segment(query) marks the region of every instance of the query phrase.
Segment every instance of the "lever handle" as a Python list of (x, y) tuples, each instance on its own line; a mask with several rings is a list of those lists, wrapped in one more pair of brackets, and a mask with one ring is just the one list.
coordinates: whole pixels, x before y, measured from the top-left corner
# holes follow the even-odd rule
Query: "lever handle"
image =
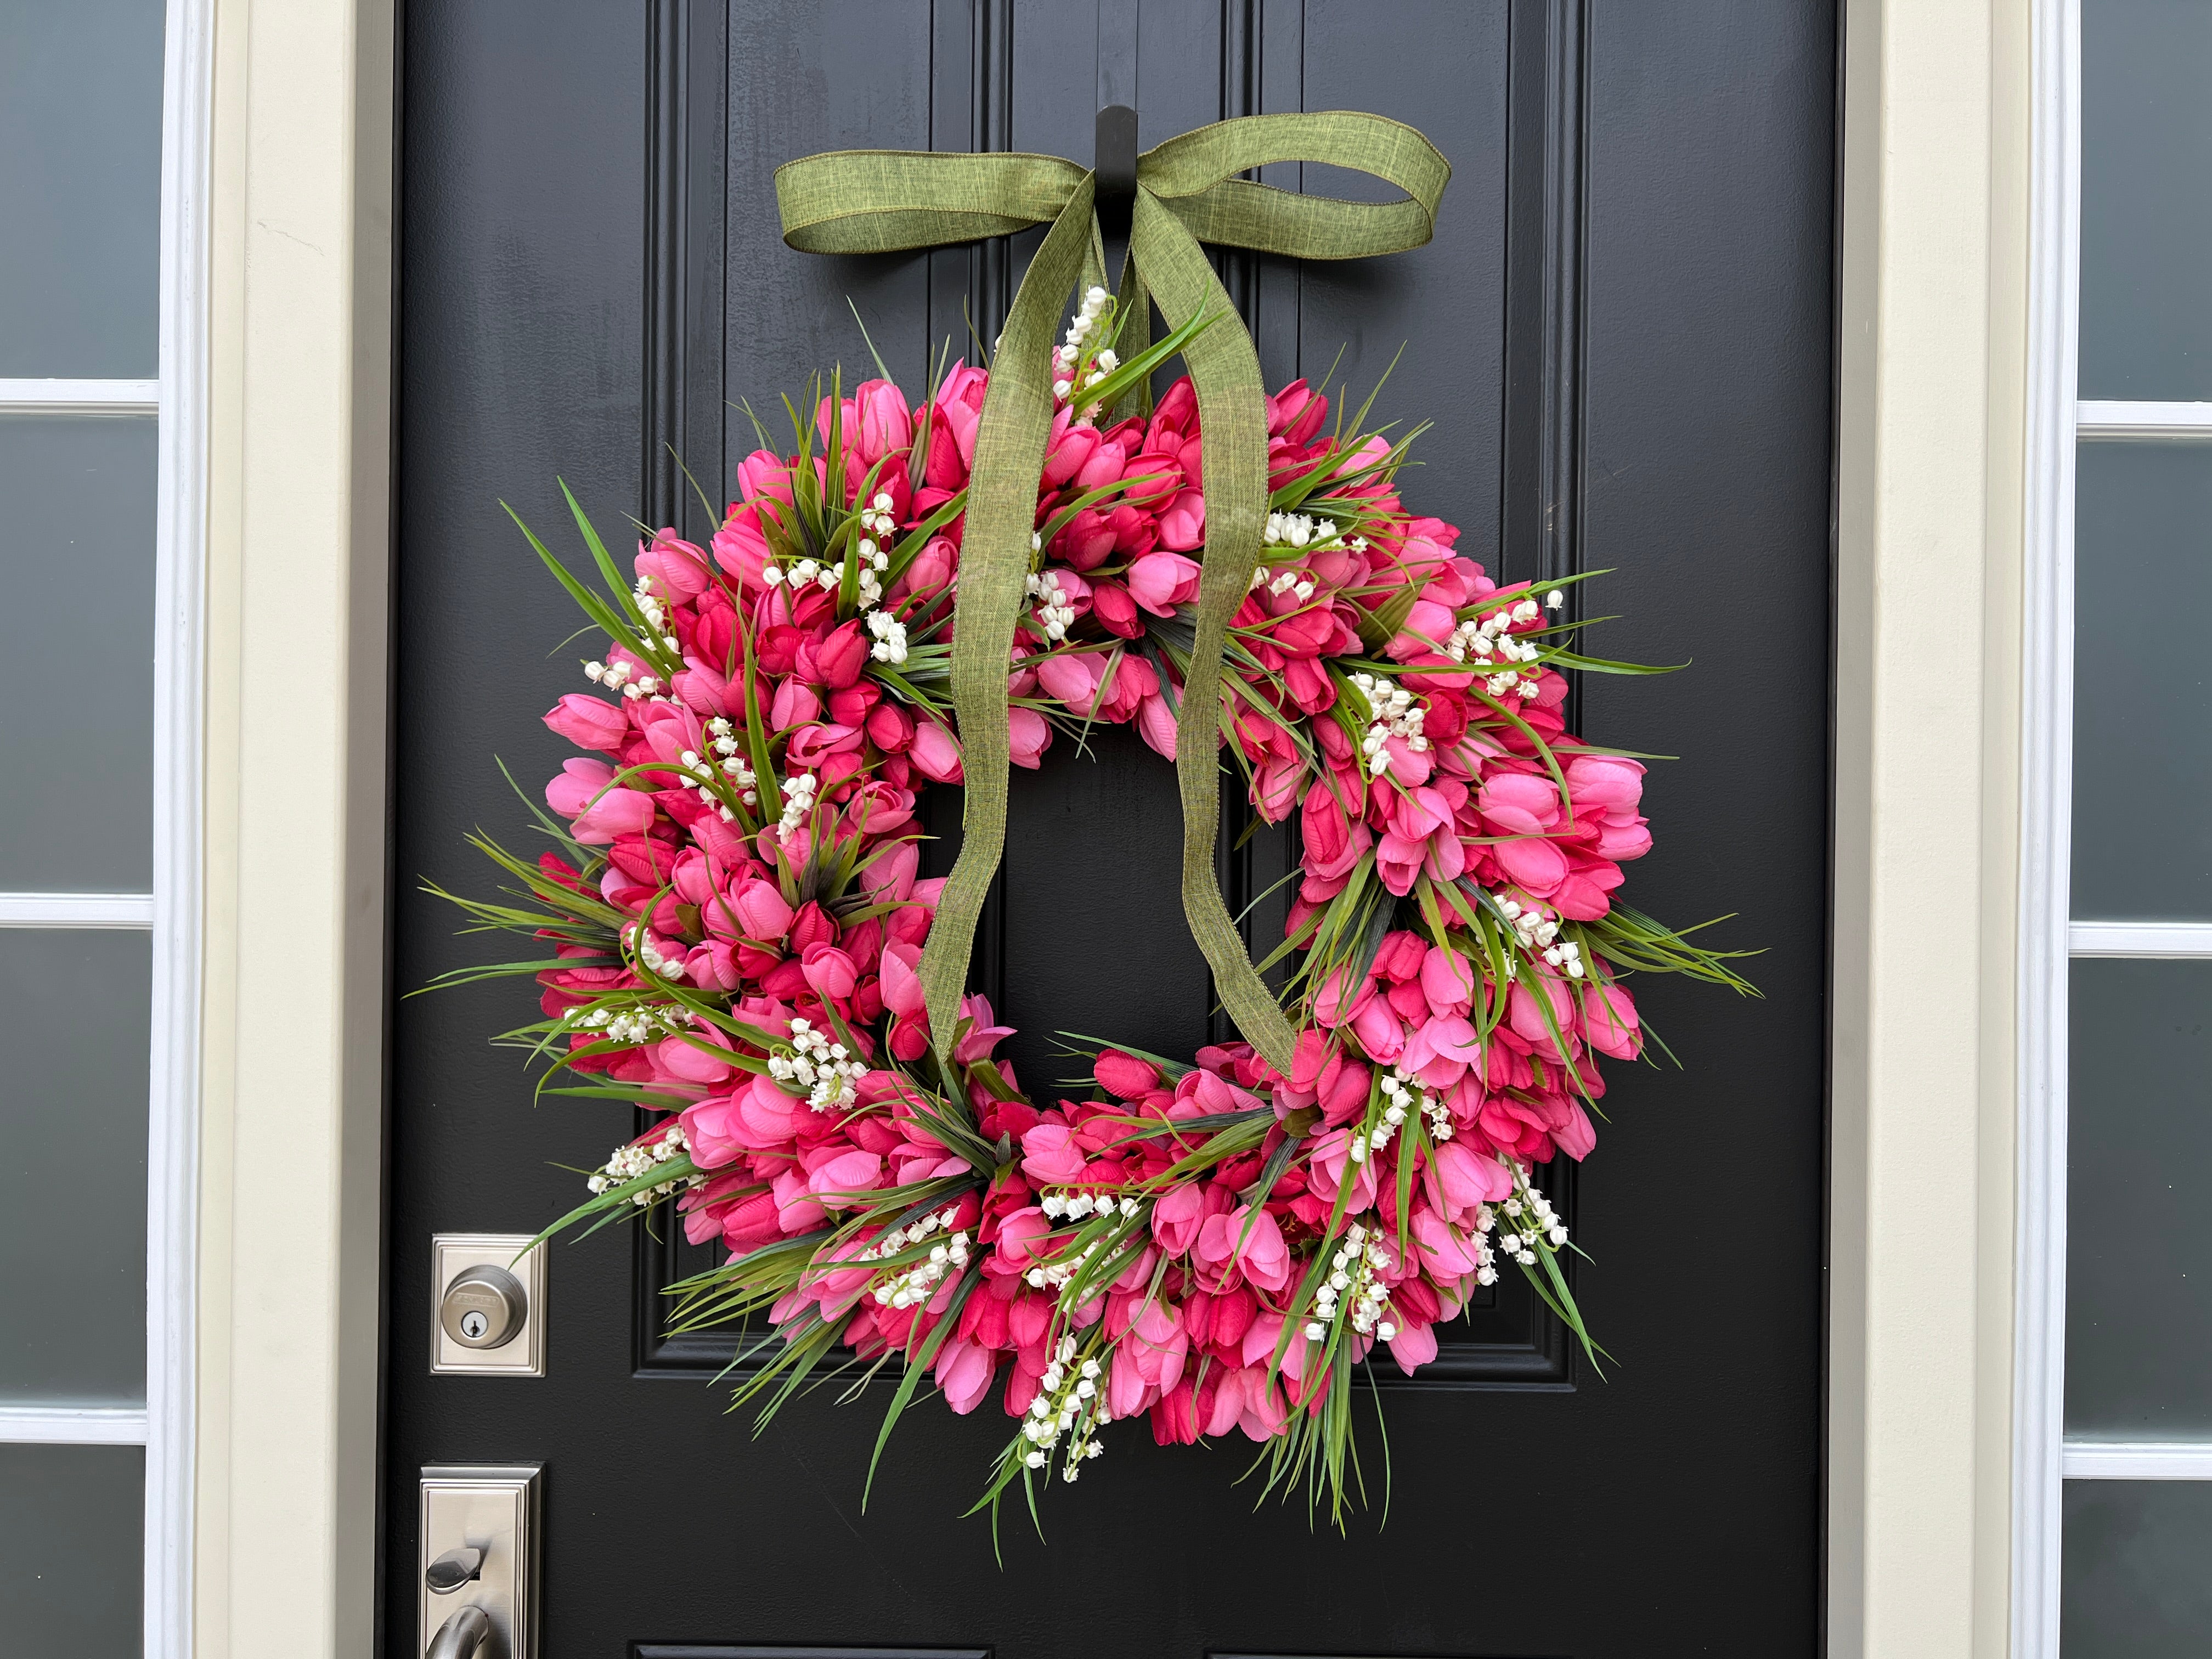
[(432, 1594), (442, 1595), (455, 1593), (465, 1584), (479, 1577), (486, 1553), (481, 1547), (462, 1547), (447, 1551), (437, 1558), (426, 1571), (426, 1585)]
[(495, 1626), (482, 1607), (472, 1604), (459, 1609), (441, 1626), (428, 1648), (425, 1659), (475, 1659), (489, 1649), (495, 1634)]

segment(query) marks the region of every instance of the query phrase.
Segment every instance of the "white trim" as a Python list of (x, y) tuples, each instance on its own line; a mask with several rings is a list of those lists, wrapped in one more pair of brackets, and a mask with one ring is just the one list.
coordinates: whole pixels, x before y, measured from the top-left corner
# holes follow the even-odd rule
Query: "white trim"
[(2077, 404), (2075, 421), (2078, 435), (2081, 440), (2212, 440), (2212, 403), (2081, 400)]
[(2069, 927), (2069, 949), (2075, 957), (2130, 957), (2184, 958), (2212, 957), (2212, 923), (2075, 921)]
[(151, 894), (0, 892), (0, 927), (148, 929), (155, 925), (155, 901)]
[(25, 415), (146, 416), (158, 413), (160, 382), (147, 380), (40, 379), (0, 379), (0, 414)]
[(137, 1407), (0, 1407), (0, 1444), (142, 1445), (148, 1440), (148, 1412)]
[(2078, 322), (2080, 37), (2079, 0), (2034, 0), (2031, 36), (2028, 322), (2025, 474), (2017, 1054), (2020, 1092), (2016, 1149), (2010, 1653), (2014, 1659), (2059, 1659), (2061, 1599), (2067, 1125), (2066, 1103), (2073, 651), (2073, 577)]
[(201, 1052), (204, 623), (207, 542), (210, 238), (213, 106), (214, 0), (167, 0), (165, 33), (159, 290), (161, 401), (157, 443), (152, 898), (153, 953), (148, 1149), (147, 1445), (144, 1474), (143, 1652), (148, 1659), (185, 1659), (192, 1653)]
[(2212, 1481), (2212, 1443), (2104, 1442), (2071, 1438), (2064, 1443), (2063, 1470), (2067, 1480), (2180, 1481)]

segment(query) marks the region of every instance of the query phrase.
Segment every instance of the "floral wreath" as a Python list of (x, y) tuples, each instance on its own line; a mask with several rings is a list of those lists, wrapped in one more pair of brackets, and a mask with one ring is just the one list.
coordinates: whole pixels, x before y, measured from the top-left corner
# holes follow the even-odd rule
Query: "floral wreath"
[[(1556, 1155), (1587, 1157), (1605, 1084), (1596, 1056), (1635, 1059), (1646, 1046), (1626, 975), (1669, 970), (1747, 990), (1719, 954), (1614, 901), (1624, 865), (1652, 844), (1639, 805), (1644, 766), (1565, 729), (1569, 672), (1644, 672), (1577, 653), (1562, 582), (1502, 586), (1454, 549), (1454, 527), (1406, 510), (1395, 484), (1409, 443), (1346, 424), (1303, 380), (1266, 398), (1264, 544), (1223, 634), (1217, 739), (1262, 820), (1298, 825), (1299, 881), (1282, 942), (1267, 957), (1291, 1041), (1273, 1061), (1249, 1041), (1200, 1048), (1190, 1062), (1077, 1038), (1093, 1080), (1085, 1098), (1030, 1097), (996, 1048), (1008, 1034), (982, 996), (933, 997), (927, 959), (946, 881), (920, 876), (919, 792), (974, 768), (954, 660), (990, 373), (960, 363), (914, 405), (887, 374), (793, 412), (793, 450), (757, 449), (708, 547), (650, 532), (627, 580), (571, 495), (603, 592), (530, 540), (609, 644), (544, 720), (582, 750), (544, 789), (552, 849), (532, 861), (479, 836), (518, 903), (449, 897), (480, 926), (534, 936), (534, 959), (453, 974), (533, 975), (543, 1018), (505, 1036), (574, 1077), (566, 1091), (635, 1103), (654, 1121), (589, 1178), (590, 1199), (550, 1231), (672, 1206), (688, 1238), (727, 1256), (672, 1288), (682, 1329), (767, 1317), (737, 1395), (769, 1414), (808, 1382), (848, 1366), (896, 1371), (884, 1435), (926, 1379), (963, 1414), (995, 1395), (1016, 1422), (977, 1507), (1055, 1472), (1073, 1482), (1113, 1422), (1145, 1415), (1162, 1443), (1240, 1433), (1260, 1443), (1267, 1489), (1325, 1494), (1335, 1514), (1358, 1484), (1352, 1388), (1379, 1344), (1410, 1374), (1475, 1290), (1513, 1269), (1597, 1357), (1559, 1258), (1573, 1245), (1534, 1173)], [(1212, 313), (1137, 350), (1142, 310), (1091, 284), (1049, 360), (1050, 413), (1003, 695), (1007, 759), (1033, 769), (1059, 733), (1126, 723), (1170, 759), (1187, 734), (1207, 520), (1199, 404), (1189, 378), (1148, 406), (1153, 374), (1208, 331)]]

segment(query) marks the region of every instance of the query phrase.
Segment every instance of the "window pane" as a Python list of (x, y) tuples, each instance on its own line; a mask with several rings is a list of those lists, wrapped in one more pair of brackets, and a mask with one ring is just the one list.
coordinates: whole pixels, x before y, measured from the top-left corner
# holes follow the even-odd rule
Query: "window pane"
[(0, 1050), (8, 1055), (6, 1087), (0, 1089), (0, 1401), (24, 1403), (138, 1403), (144, 1399), (146, 1221), (150, 941), (147, 933), (0, 928)]
[(2080, 960), (2071, 965), (2069, 1170), (2066, 1425), (2069, 1432), (2160, 1439), (2212, 1438), (2212, 961)]
[(2080, 447), (2077, 490), (2076, 625), (2072, 908), (2076, 919), (2212, 919), (2212, 658), (2203, 641), (2212, 618), (2212, 444), (2087, 442)]
[(2212, 1484), (2185, 1481), (2068, 1481), (2063, 1511), (2062, 1651), (2065, 1659), (2203, 1659), (2212, 1626)]
[(0, 725), (0, 764), (10, 810), (0, 816), (0, 890), (145, 890), (150, 883), (155, 424), (149, 418), (3, 416), (0, 424), (0, 657), (9, 663), (17, 712)]
[(2212, 399), (2212, 204), (2202, 185), (2212, 165), (2212, 9), (2196, 0), (2082, 0), (2082, 141), (2080, 386), (2085, 398), (2178, 400)]
[(12, 1653), (81, 1659), (128, 1659), (143, 1652), (143, 1450), (136, 1446), (0, 1445), (0, 1646)]
[(155, 377), (163, 0), (0, 0), (0, 378), (44, 377), (150, 379)]

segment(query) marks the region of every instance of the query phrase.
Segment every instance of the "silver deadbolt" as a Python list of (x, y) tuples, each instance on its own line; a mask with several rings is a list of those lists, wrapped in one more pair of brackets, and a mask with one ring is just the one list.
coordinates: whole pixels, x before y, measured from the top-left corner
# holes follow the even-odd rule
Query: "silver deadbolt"
[(521, 1329), (528, 1310), (527, 1296), (520, 1281), (504, 1267), (483, 1262), (461, 1270), (447, 1284), (441, 1303), (440, 1316), (442, 1330), (453, 1340), (470, 1349), (496, 1349), (511, 1340)]
[(440, 1233), (433, 1235), (428, 1291), (430, 1371), (441, 1375), (539, 1376), (544, 1375), (548, 1267), (545, 1244), (527, 1235)]

